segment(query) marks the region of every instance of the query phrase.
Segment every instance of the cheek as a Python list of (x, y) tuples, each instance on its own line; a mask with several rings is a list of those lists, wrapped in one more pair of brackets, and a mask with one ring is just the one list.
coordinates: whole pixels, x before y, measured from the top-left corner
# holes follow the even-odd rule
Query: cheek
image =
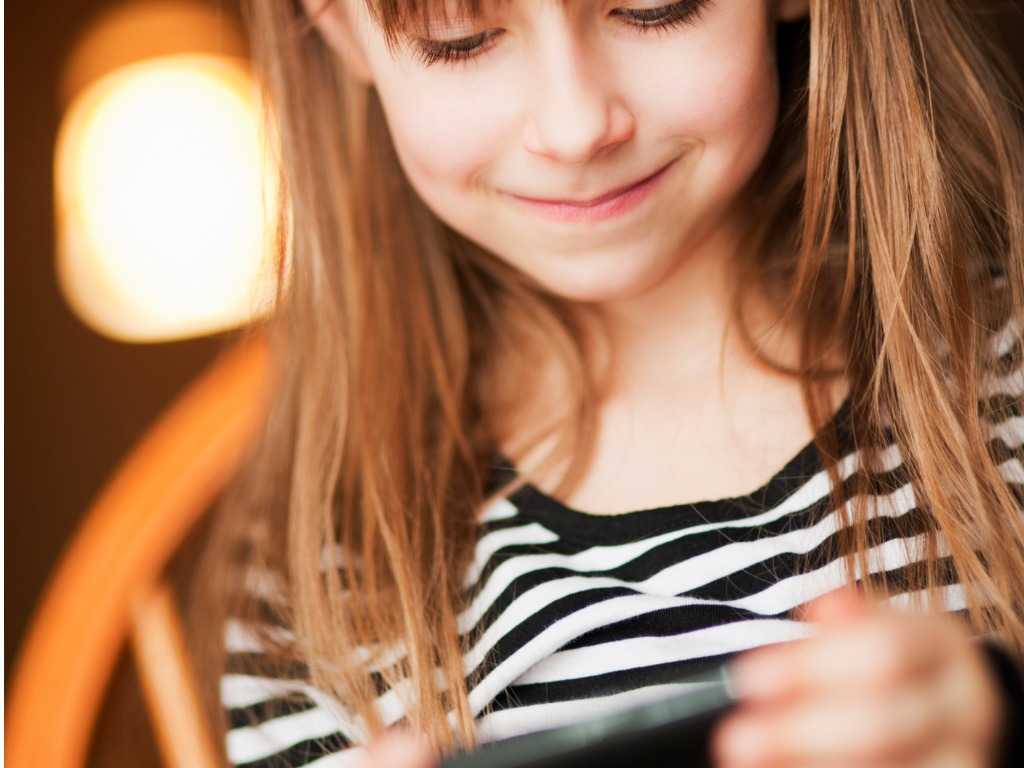
[(765, 47), (748, 51), (730, 67), (726, 68), (727, 75), (721, 84), (710, 110), (720, 118), (714, 126), (726, 140), (734, 145), (741, 159), (754, 158), (755, 163), (760, 160), (774, 132), (778, 117), (779, 84), (773, 56), (770, 50)]
[(463, 80), (461, 88), (439, 87), (427, 78), (408, 77), (408, 72), (399, 77), (378, 79), (378, 89), (396, 151), (412, 184), (426, 199), (471, 184), (496, 162), (508, 141), (508, 124), (502, 113), (504, 106), (496, 97), (494, 88), (477, 88)]
[[(774, 56), (763, 26), (754, 25), (745, 33), (746, 42), (729, 44), (709, 40), (708, 45), (689, 52), (684, 67), (688, 75), (663, 84), (661, 92), (663, 119), (679, 134), (691, 137), (702, 145), (706, 167), (717, 169), (718, 173), (735, 174), (745, 180), (759, 164), (773, 135), (778, 116), (778, 82)], [(665, 100), (666, 90), (673, 96)]]

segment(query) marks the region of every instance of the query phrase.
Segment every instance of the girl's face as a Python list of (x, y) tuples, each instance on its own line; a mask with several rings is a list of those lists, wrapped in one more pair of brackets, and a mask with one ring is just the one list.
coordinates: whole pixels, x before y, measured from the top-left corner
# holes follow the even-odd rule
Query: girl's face
[(511, 0), (487, 4), (478, 18), (453, 12), (422, 29), (408, 30), (391, 47), (360, 0), (350, 0), (347, 11), (321, 19), (329, 38), (379, 93), (401, 165), (422, 199), (444, 222), (559, 295), (576, 300), (607, 302), (638, 296), (662, 281), (704, 245), (734, 228), (739, 193), (760, 163), (776, 124), (779, 99), (773, 44), (778, 11), (792, 14), (800, 2), (753, 0)]

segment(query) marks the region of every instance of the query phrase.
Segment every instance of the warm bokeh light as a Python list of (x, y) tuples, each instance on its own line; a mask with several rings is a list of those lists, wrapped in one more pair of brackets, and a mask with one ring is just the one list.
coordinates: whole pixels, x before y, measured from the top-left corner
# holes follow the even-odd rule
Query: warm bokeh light
[(141, 61), (111, 72), (80, 93), (67, 112), (58, 140), (56, 171), (58, 238), (58, 276), (67, 300), (82, 319), (99, 332), (125, 341), (152, 341), (206, 334), (236, 326), (269, 308), (276, 291), (275, 266), (264, 260), (266, 225), (277, 204), (263, 186), (268, 156), (260, 139), (256, 89), (244, 62), (215, 56), (187, 54)]

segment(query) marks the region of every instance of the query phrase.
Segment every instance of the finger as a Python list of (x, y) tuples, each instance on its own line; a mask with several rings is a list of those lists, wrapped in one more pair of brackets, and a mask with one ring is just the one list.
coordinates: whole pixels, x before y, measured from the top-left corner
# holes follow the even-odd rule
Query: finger
[(989, 768), (1003, 763), (985, 758), (974, 751), (967, 749), (957, 749), (935, 750), (924, 760), (919, 764), (924, 768)]
[(367, 747), (365, 757), (358, 768), (433, 768), (438, 761), (438, 755), (422, 738), (402, 729), (393, 729), (374, 739)]
[(864, 596), (856, 590), (851, 588), (842, 588), (825, 594), (812, 601), (800, 610), (798, 615), (801, 620), (822, 625), (826, 627), (831, 627), (870, 617), (873, 613), (872, 606)]
[(994, 763), (1004, 735), (1014, 725), (1008, 722), (1004, 705), (1002, 688), (994, 669), (976, 642), (965, 640), (959, 653), (945, 671), (935, 682), (933, 695), (936, 700), (946, 702), (949, 714), (947, 731), (951, 739), (956, 738), (965, 748), (989, 757), (988, 763)]
[(740, 698), (753, 702), (768, 701), (815, 694), (834, 689), (862, 690), (891, 688), (929, 673), (963, 641), (962, 630), (952, 621), (940, 619), (924, 620), (889, 614), (856, 622), (839, 631), (826, 632), (818, 638), (757, 649), (741, 656), (729, 666), (734, 688)]
[(713, 746), (715, 755), (721, 765), (782, 766), (807, 765), (857, 765), (916, 764), (932, 751), (942, 720), (923, 689), (918, 689), (884, 700), (866, 696), (855, 699), (810, 699), (797, 704), (768, 711), (742, 711), (725, 721), (715, 735)]

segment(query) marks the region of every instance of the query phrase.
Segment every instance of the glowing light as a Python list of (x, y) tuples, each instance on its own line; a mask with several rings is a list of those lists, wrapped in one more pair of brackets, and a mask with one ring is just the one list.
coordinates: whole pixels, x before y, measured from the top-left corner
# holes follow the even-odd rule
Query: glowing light
[(58, 139), (56, 171), (58, 239), (58, 276), (67, 301), (84, 321), (101, 333), (126, 341), (151, 341), (205, 334), (239, 325), (270, 309), (276, 290), (276, 266), (263, 260), (269, 214), (276, 210), (275, 191), (263, 183), (268, 157), (260, 138), (256, 91), (251, 77), (243, 63), (213, 56), (189, 54), (147, 60), (118, 69), (95, 82), (75, 100), (67, 114)]

